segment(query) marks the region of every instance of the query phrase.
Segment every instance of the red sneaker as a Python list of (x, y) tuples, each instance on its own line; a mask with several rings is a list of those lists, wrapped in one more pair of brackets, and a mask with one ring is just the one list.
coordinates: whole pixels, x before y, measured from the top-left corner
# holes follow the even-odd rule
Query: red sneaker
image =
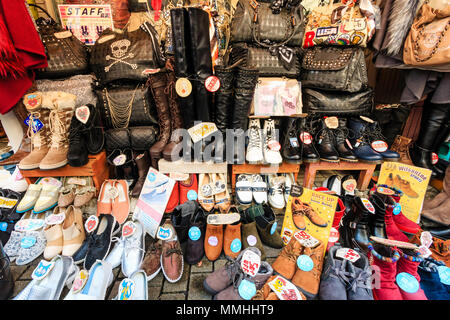
[(181, 182), (180, 180), (179, 184), (180, 204), (182, 204), (190, 200), (192, 200), (196, 201), (198, 198), (198, 184), (197, 175), (195, 174), (190, 174), (188, 180)]
[(165, 213), (172, 213), (175, 208), (175, 207), (179, 205), (180, 199), (179, 183), (178, 180), (175, 184), (170, 197), (167, 205), (165, 211)]

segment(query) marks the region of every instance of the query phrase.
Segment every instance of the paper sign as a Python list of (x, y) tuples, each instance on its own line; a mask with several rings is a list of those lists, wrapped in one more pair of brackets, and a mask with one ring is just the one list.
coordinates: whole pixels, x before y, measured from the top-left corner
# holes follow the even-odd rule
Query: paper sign
[(216, 123), (208, 122), (202, 122), (188, 129), (188, 133), (189, 133), (193, 142), (196, 143), (206, 138), (218, 130), (215, 124)]
[(280, 276), (276, 276), (273, 280), (268, 283), (269, 286), (272, 290), (277, 296), (280, 300), (303, 300), (303, 299), (298, 289), (290, 282), (284, 278)]
[(259, 270), (261, 263), (261, 259), (259, 255), (258, 255), (254, 252), (250, 250), (246, 250), (243, 254), (241, 262), (241, 268), (244, 273), (252, 277), (256, 275)]
[(303, 246), (312, 248), (318, 245), (319, 243), (319, 241), (304, 231), (303, 232), (302, 230), (295, 233), (294, 234), (294, 238), (302, 244)]
[(357, 252), (352, 249), (348, 248), (341, 248), (336, 251), (336, 257), (337, 257), (351, 261), (353, 263), (359, 260), (360, 256)]

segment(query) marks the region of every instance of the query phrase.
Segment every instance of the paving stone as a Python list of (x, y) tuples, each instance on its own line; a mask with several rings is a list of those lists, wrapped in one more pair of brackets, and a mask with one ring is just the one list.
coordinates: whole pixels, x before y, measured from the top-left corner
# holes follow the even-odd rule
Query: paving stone
[(11, 298), (14, 298), (16, 296), (28, 285), (29, 281), (15, 281), (14, 289), (13, 294)]
[(189, 265), (185, 263), (182, 277), (179, 281), (175, 283), (171, 283), (167, 281), (164, 281), (163, 289), (162, 293), (166, 293), (183, 292), (187, 290), (188, 283), (190, 272), (190, 267)]
[(160, 296), (159, 300), (186, 300), (185, 294), (181, 293), (175, 293), (177, 294), (171, 293), (165, 293)]
[(278, 257), (281, 250), (282, 249), (278, 249), (272, 248), (268, 246), (264, 245), (264, 249), (267, 258), (274, 258)]
[(206, 293), (203, 284), (204, 279), (210, 274), (208, 273), (200, 273), (196, 274), (192, 274), (190, 278), (188, 294), (188, 300), (211, 300), (212, 296)]
[(219, 270), (221, 268), (226, 264), (227, 260), (225, 259), (219, 259), (214, 262), (214, 271)]
[(62, 300), (66, 297), (70, 290), (69, 288), (66, 287), (68, 286), (64, 286), (64, 287), (60, 296), (60, 299), (58, 300)]
[(212, 272), (213, 270), (213, 263), (210, 261), (205, 257), (204, 257), (201, 262), (203, 264), (199, 267), (198, 265), (191, 265), (191, 273), (197, 273)]
[(28, 267), (29, 266), (18, 266), (14, 264), (12, 264), (10, 269), (13, 276), (14, 280), (18, 280), (19, 278), (24, 272)]
[(150, 287), (149, 285), (148, 290), (148, 300), (158, 300), (161, 292), (161, 287)]
[(106, 296), (106, 300), (111, 300), (117, 295), (119, 286), (121, 281), (121, 280), (119, 281), (115, 281), (112, 286), (108, 288)]
[(31, 280), (32, 278), (31, 276), (34, 270), (42, 259), (42, 257), (40, 257), (36, 259), (31, 263), (25, 266), (25, 267), (28, 266), (28, 268), (19, 278), (19, 280)]
[(159, 287), (161, 288), (163, 283), (164, 277), (164, 275), (162, 271), (160, 271), (158, 275), (154, 278), (148, 282), (148, 286), (151, 287)]

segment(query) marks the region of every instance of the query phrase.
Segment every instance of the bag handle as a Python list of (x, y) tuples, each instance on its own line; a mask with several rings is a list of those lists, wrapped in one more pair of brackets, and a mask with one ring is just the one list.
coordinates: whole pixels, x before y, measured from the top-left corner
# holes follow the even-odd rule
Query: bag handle
[(56, 24), (58, 24), (48, 12), (49, 11), (47, 11), (42, 7), (38, 5), (31, 3), (30, 3), (27, 5), (35, 7), (39, 9), (45, 13), (50, 19), (50, 20)]

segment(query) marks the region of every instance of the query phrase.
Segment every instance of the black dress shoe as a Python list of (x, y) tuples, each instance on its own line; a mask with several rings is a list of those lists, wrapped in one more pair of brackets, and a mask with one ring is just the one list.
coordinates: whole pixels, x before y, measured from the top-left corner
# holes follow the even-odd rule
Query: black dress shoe
[(282, 148), (281, 153), (286, 162), (300, 164), (302, 159), (301, 154), (301, 150), (299, 141), (297, 136), (298, 132), (297, 127), (297, 119), (289, 117), (285, 119), (283, 125), (280, 127), (286, 128), (283, 134), (282, 143)]
[(319, 162), (320, 158), (316, 148), (315, 148), (313, 139), (313, 129), (310, 124), (306, 117), (298, 119), (298, 136), (300, 145), (302, 162), (311, 163)]

